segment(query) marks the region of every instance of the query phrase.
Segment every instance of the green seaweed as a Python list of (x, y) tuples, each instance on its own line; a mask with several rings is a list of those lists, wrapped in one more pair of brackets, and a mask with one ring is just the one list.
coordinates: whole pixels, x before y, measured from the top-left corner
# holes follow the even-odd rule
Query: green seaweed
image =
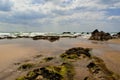
[(27, 64), (23, 64), (17, 69), (20, 70), (26, 70), (31, 68), (35, 65), (32, 63), (25, 63)]
[(47, 62), (48, 62), (54, 59), (54, 57), (47, 57), (42, 60), (45, 60)]
[(19, 77), (15, 80), (29, 80), (24, 77), (26, 76), (20, 76), (22, 77)]

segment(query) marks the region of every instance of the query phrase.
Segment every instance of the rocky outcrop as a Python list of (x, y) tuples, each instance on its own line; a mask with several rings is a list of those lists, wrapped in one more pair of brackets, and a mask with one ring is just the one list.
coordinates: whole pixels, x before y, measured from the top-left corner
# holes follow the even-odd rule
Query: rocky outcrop
[(61, 53), (61, 58), (72, 59), (77, 59), (81, 57), (81, 56), (84, 57), (91, 57), (90, 52), (89, 54), (90, 49), (89, 48), (85, 48), (77, 47), (78, 48), (73, 48), (66, 50), (66, 52), (62, 54)]
[[(30, 64), (24, 64), (19, 67), (18, 70), (22, 70), (24, 71), (28, 70), (27, 74), (23, 76), (17, 78), (16, 80), (77, 80), (81, 80), (81, 79), (77, 78), (75, 78), (76, 73), (77, 74), (76, 70), (83, 69), (89, 73), (87, 74), (83, 77), (82, 80), (116, 80), (120, 80), (120, 76), (114, 73), (107, 68), (103, 60), (98, 57), (94, 56), (91, 54), (90, 53), (91, 49), (90, 48), (86, 48), (76, 47), (74, 48), (73, 48), (66, 50), (63, 54), (62, 53), (58, 59), (51, 57), (44, 58), (42, 59), (46, 61), (47, 62), (43, 62), (43, 64), (47, 64), (45, 65), (41, 65), (42, 63), (41, 63), (35, 64), (34, 65), (29, 63)], [(82, 60), (84, 65), (83, 66), (80, 62), (79, 64), (79, 61), (82, 62)], [(56, 59), (57, 63), (52, 64)], [(58, 60), (60, 61), (57, 61)]]
[(116, 39), (120, 38), (120, 32), (119, 32), (116, 34), (112, 35), (113, 38)]
[(83, 80), (119, 80), (120, 78), (120, 76), (116, 74), (109, 70), (108, 69), (105, 64), (103, 60), (97, 57), (92, 57), (92, 62), (90, 62), (87, 66), (87, 67), (89, 71), (90, 75)]
[(53, 42), (60, 39), (60, 37), (58, 36), (35, 36), (31, 39), (36, 40), (41, 40), (39, 39), (48, 40), (51, 42)]
[(73, 66), (71, 64), (67, 63), (64, 63), (58, 66), (47, 66), (35, 69), (32, 71), (28, 72), (26, 76), (23, 76), (16, 79), (17, 80), (73, 80), (74, 73)]
[(105, 41), (113, 38), (112, 37), (109, 33), (102, 32), (104, 31), (98, 31), (97, 29), (95, 30), (91, 33), (91, 37), (88, 39), (92, 40)]
[(120, 32), (117, 33), (117, 34), (120, 39)]

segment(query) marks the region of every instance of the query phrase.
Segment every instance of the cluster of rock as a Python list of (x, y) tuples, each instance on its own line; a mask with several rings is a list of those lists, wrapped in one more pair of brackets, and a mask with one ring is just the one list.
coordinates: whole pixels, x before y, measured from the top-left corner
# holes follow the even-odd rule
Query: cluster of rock
[(46, 40), (50, 40), (48, 41), (53, 42), (60, 39), (60, 37), (58, 36), (35, 36), (31, 38), (34, 40), (39, 40), (41, 39)]
[(87, 65), (87, 67), (89, 70), (90, 75), (83, 80), (119, 80), (120, 78), (120, 76), (107, 69), (107, 68), (103, 60), (97, 57), (92, 57), (92, 61)]
[(73, 66), (71, 64), (67, 63), (62, 63), (61, 65), (55, 66), (51, 65), (43, 67), (37, 68), (33, 70), (28, 72), (26, 76), (22, 76), (16, 79), (17, 80), (73, 80), (74, 72)]
[(68, 50), (64, 53), (61, 55), (59, 56), (62, 58), (73, 59), (77, 59), (81, 57), (81, 56), (84, 57), (91, 57), (90, 53), (88, 52), (92, 49), (88, 48), (84, 48), (79, 47), (75, 48), (72, 48)]
[[(29, 72), (24, 76), (18, 78), (15, 80), (80, 80), (78, 79), (74, 79), (74, 78), (77, 73), (75, 73), (75, 67), (74, 63), (82, 60), (83, 59), (89, 60), (86, 64), (85, 68), (88, 69), (89, 73), (88, 76), (87, 76), (82, 79), (87, 80), (120, 80), (120, 76), (114, 73), (107, 69), (107, 68), (103, 60), (90, 54), (91, 49), (87, 48), (75, 47), (77, 48), (72, 48), (65, 51), (64, 53), (60, 55), (60, 64), (58, 61), (57, 64), (52, 65), (48, 63), (48, 65), (46, 66), (39, 66), (36, 68), (31, 69), (33, 70), (29, 70)], [(21, 66), (20, 69), (22, 68), (27, 69), (32, 67), (34, 66), (29, 64), (25, 65), (25, 64)], [(45, 59), (50, 60), (54, 58), (52, 57), (49, 57)], [(73, 60), (75, 61), (72, 61)]]
[(68, 32), (64, 32), (60, 34), (54, 33), (42, 33), (44, 34), (40, 33), (42, 34), (38, 33), (40, 34), (26, 33), (20, 33), (22, 34), (16, 33), (8, 33), (2, 34), (1, 32), (0, 36), (0, 39), (13, 39), (26, 38), (30, 38), (34, 40), (47, 40), (51, 42), (53, 42), (60, 39), (61, 38), (75, 38), (80, 36), (80, 33), (74, 33)]
[(113, 35), (113, 38), (117, 39), (120, 38), (120, 32), (118, 32), (118, 33)]
[(100, 31), (98, 29), (94, 30), (91, 34), (91, 37), (88, 39), (92, 40), (105, 41), (113, 38), (112, 37), (110, 34), (111, 33), (105, 33), (104, 31)]

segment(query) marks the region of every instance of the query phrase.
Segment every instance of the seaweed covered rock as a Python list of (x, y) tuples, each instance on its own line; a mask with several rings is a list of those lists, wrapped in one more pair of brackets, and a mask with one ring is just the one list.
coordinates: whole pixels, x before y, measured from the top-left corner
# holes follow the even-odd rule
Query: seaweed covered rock
[(64, 53), (59, 56), (62, 58), (75, 59), (77, 59), (82, 56), (83, 57), (91, 57), (90, 51), (91, 49), (90, 48), (86, 48), (76, 47), (77, 48), (72, 48), (68, 50)]
[(88, 39), (93, 40), (103, 41), (107, 40), (112, 39), (112, 36), (108, 33), (106, 33), (102, 31), (98, 31), (98, 29), (94, 30), (91, 34), (91, 37)]
[(36, 40), (41, 40), (39, 39), (48, 40), (51, 42), (53, 42), (60, 39), (60, 37), (58, 36), (35, 36), (31, 39)]
[(47, 57), (42, 60), (45, 60), (45, 62), (48, 62), (54, 59), (54, 57)]
[(35, 69), (32, 71), (28, 72), (26, 76), (23, 76), (16, 79), (17, 80), (73, 80), (74, 73), (73, 68), (73, 66), (71, 64), (67, 63), (63, 63), (62, 65), (58, 66), (48, 66), (36, 69)]
[(88, 64), (87, 67), (89, 69), (90, 75), (83, 80), (119, 80), (120, 79), (119, 75), (118, 75), (107, 69), (107, 68), (103, 60), (97, 57), (93, 57), (93, 61)]
[(33, 68), (34, 64), (32, 63), (25, 63), (27, 64), (23, 64), (17, 69), (22, 70), (26, 70), (32, 68)]

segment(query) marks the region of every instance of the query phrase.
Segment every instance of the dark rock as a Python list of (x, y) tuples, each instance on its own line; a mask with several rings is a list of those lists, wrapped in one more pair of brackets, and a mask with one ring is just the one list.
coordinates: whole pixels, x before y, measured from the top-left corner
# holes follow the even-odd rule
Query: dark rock
[(54, 57), (47, 57), (43, 59), (47, 62), (50, 61), (54, 59)]
[(71, 34), (71, 32), (64, 32), (61, 34)]
[(119, 32), (116, 34), (112, 35), (113, 38), (116, 39), (120, 38), (120, 32)]
[(45, 37), (43, 36), (35, 36), (31, 38), (34, 40), (45, 39)]
[(49, 40), (51, 42), (55, 42), (53, 41), (59, 40), (60, 37), (58, 36), (35, 36), (31, 38), (34, 40), (38, 40), (42, 39), (45, 40)]
[(96, 66), (96, 64), (92, 62), (88, 64), (87, 67), (88, 68), (92, 68)]
[(59, 57), (63, 58), (74, 59), (78, 59), (81, 55), (82, 54), (88, 57), (91, 57), (90, 52), (89, 54), (90, 50), (89, 48), (84, 48), (78, 47), (76, 48), (72, 48), (68, 50)]
[(91, 37), (88, 39), (93, 40), (103, 41), (107, 40), (112, 39), (112, 36), (108, 33), (102, 32), (104, 31), (98, 31), (97, 29), (95, 30), (91, 33)]
[(35, 69), (32, 71), (28, 72), (26, 76), (20, 77), (15, 80), (73, 80), (74, 73), (73, 66), (71, 64), (67, 63), (63, 63), (62, 65), (58, 66), (48, 66)]
[(60, 39), (60, 37), (58, 36), (48, 36), (48, 38), (47, 39), (51, 42), (53, 42)]
[(33, 58), (39, 58), (44, 56), (40, 54), (41, 55), (37, 55)]
[(17, 69), (22, 70), (26, 70), (31, 68), (35, 65), (31, 63), (25, 63), (27, 64), (23, 64)]
[(15, 39), (15, 37), (9, 36), (7, 36), (6, 39)]
[(83, 80), (119, 80), (120, 78), (120, 76), (114, 73), (108, 69), (103, 61), (102, 59), (101, 61), (101, 59), (97, 57), (93, 57), (92, 59), (92, 63), (91, 61), (87, 66), (87, 67), (89, 70), (90, 75)]

